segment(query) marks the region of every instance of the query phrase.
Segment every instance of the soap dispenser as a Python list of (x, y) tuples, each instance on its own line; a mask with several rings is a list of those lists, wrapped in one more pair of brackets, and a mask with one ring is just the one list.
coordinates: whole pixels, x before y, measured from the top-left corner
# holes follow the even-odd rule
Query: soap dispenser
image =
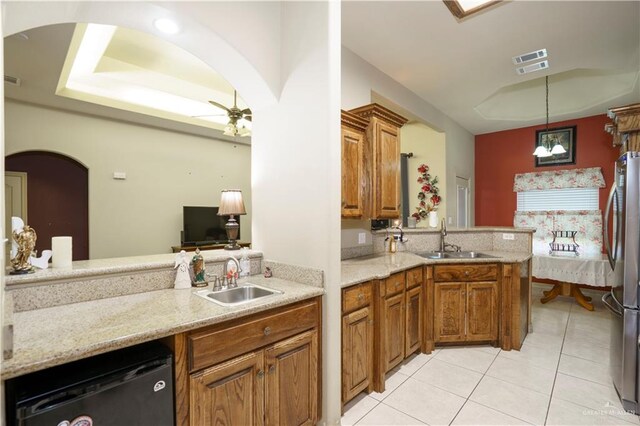
[(240, 265), (240, 277), (246, 277), (250, 275), (250, 260), (248, 255), (248, 251), (246, 247), (242, 248), (242, 256), (239, 263)]

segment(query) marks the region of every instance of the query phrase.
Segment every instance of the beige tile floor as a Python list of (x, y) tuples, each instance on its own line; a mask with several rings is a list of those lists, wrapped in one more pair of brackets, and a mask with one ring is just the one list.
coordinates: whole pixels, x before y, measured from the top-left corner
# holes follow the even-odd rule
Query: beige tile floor
[(410, 357), (387, 377), (385, 393), (361, 394), (346, 406), (341, 425), (514, 425), (518, 424), (553, 425), (640, 425), (638, 417), (624, 412), (612, 385), (608, 370), (609, 352), (610, 317), (600, 300), (601, 292), (584, 292), (593, 297), (596, 311), (588, 312), (567, 298), (559, 298), (545, 305), (539, 303), (542, 291), (550, 287), (536, 284), (533, 288), (534, 303), (532, 313), (534, 331), (527, 336), (521, 351), (503, 351), (488, 346), (439, 349), (429, 355), (421, 354)]

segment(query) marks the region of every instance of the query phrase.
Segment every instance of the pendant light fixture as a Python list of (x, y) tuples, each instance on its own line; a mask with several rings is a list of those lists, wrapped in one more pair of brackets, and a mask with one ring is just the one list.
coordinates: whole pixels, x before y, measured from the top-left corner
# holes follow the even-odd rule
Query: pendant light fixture
[(566, 153), (565, 149), (562, 145), (558, 136), (549, 134), (549, 92), (548, 75), (545, 77), (546, 99), (545, 103), (546, 107), (546, 122), (545, 133), (542, 137), (542, 144), (537, 147), (532, 155), (542, 158), (554, 155)]

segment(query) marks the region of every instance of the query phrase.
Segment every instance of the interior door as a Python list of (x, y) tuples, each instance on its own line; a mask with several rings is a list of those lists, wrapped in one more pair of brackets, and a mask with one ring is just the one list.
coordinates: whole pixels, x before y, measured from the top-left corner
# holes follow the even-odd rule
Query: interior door
[(470, 193), (469, 184), (469, 179), (457, 176), (456, 177), (456, 186), (457, 208), (457, 219), (456, 226), (459, 228), (465, 228), (469, 226), (470, 209), (469, 206)]

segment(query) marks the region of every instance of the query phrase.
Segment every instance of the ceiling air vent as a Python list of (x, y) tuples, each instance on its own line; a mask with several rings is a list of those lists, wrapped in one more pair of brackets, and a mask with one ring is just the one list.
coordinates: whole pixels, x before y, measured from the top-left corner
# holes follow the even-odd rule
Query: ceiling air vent
[(516, 71), (518, 75), (522, 75), (528, 73), (536, 71), (548, 69), (549, 65), (547, 60), (544, 61), (532, 64), (517, 68)]
[(4, 82), (12, 85), (19, 86), (21, 85), (21, 79), (16, 77), (5, 75), (4, 76)]
[(512, 59), (514, 64), (517, 65), (534, 60), (546, 58), (547, 57), (547, 53), (546, 49), (540, 49), (540, 50), (513, 57)]

